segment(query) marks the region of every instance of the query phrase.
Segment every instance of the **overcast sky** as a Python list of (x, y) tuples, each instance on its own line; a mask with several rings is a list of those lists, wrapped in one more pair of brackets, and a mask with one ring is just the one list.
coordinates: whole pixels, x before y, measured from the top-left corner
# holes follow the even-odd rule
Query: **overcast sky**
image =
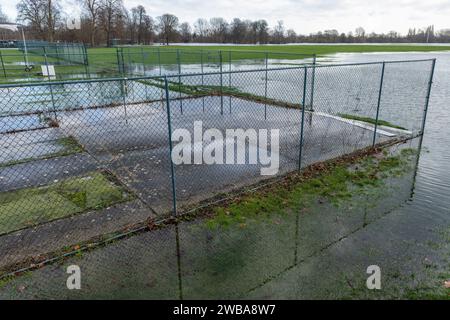
[[(279, 20), (284, 20), (286, 28), (293, 28), (297, 33), (306, 34), (327, 29), (336, 29), (340, 32), (354, 31), (358, 26), (362, 26), (367, 32), (388, 32), (394, 29), (405, 35), (409, 27), (423, 28), (428, 25), (434, 24), (436, 30), (450, 27), (450, 0), (343, 0), (123, 0), (127, 9), (140, 4), (146, 8), (148, 14), (155, 17), (164, 13), (172, 13), (179, 17), (181, 23), (185, 21), (192, 23), (199, 17), (208, 18), (219, 16), (229, 20), (235, 17), (246, 19), (266, 19), (272, 27)], [(15, 19), (16, 15), (15, 7), (19, 0), (0, 0), (3, 10), (10, 18)], [(76, 11), (69, 3), (76, 0), (58, 0), (65, 4), (66, 11), (76, 15)]]

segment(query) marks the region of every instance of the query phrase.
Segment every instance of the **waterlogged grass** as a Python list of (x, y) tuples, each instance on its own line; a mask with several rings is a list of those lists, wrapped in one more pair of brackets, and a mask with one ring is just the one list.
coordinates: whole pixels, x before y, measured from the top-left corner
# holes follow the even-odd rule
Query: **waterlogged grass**
[[(237, 88), (232, 86), (197, 85), (189, 85), (172, 81), (168, 81), (168, 90), (172, 92), (177, 92), (191, 96), (199, 97), (206, 96), (218, 96), (222, 95), (229, 96), (250, 100), (257, 102), (293, 108), (299, 108), (300, 104), (294, 104), (266, 97), (253, 94), (252, 93), (244, 92)], [(165, 88), (163, 81), (158, 79), (154, 79), (152, 80), (137, 80), (141, 83), (163, 89)]]
[(211, 228), (225, 227), (233, 225), (244, 225), (256, 221), (263, 221), (273, 216), (286, 214), (307, 208), (319, 201), (327, 201), (337, 207), (345, 201), (350, 201), (355, 194), (364, 194), (369, 189), (383, 186), (385, 179), (391, 176), (396, 177), (403, 175), (411, 169), (411, 160), (416, 151), (412, 149), (403, 149), (397, 156), (390, 156), (381, 153), (376, 156), (368, 156), (349, 167), (344, 164), (334, 166), (330, 168), (325, 168), (317, 175), (293, 183), (279, 184), (260, 190), (253, 194), (244, 196), (224, 206), (220, 206), (213, 209), (212, 217), (206, 220), (206, 227)]
[[(391, 45), (320, 45), (267, 45), (245, 46), (236, 46), (232, 45), (220, 46), (209, 45), (203, 46), (186, 46), (173, 44), (169, 46), (140, 46), (124, 48), (124, 60), (136, 63), (158, 64), (158, 60), (163, 64), (177, 64), (177, 57), (176, 50), (179, 49), (181, 53), (179, 57), (181, 63), (200, 63), (201, 59), (200, 51), (203, 51), (203, 62), (208, 63), (219, 63), (219, 52), (222, 51), (222, 62), (228, 62), (230, 57), (227, 51), (233, 51), (231, 55), (232, 60), (252, 60), (265, 59), (265, 52), (269, 52), (269, 59), (278, 59), (295, 60), (308, 57), (314, 54), (321, 56), (338, 53), (390, 52), (419, 52), (446, 51), (450, 50), (450, 46), (423, 46), (403, 44)], [(88, 50), (90, 62), (101, 63), (117, 61), (116, 48), (92, 48)], [(160, 53), (158, 58), (158, 49)], [(306, 55), (303, 57), (298, 55)]]
[[(377, 121), (375, 118), (373, 118), (360, 116), (348, 114), (344, 114), (340, 113), (338, 115), (343, 118), (347, 119), (360, 121), (372, 124), (376, 125)], [(406, 128), (396, 125), (384, 120), (378, 119), (378, 124), (380, 126), (385, 126), (399, 129), (403, 130), (407, 130)]]
[(8, 192), (0, 193), (0, 234), (7, 233), (47, 222), (81, 213), (88, 210), (98, 210), (120, 202), (131, 200), (132, 196), (115, 183), (114, 179), (105, 173), (99, 172), (91, 172), (91, 173), (63, 180), (46, 186), (27, 188)]
[(53, 158), (58, 157), (66, 156), (78, 153), (85, 152), (83, 147), (74, 137), (70, 136), (68, 137), (60, 138), (51, 142), (61, 147), (59, 151), (49, 153), (40, 157), (32, 157), (15, 160), (9, 161), (4, 163), (0, 163), (0, 168), (5, 167), (26, 163), (33, 161)]

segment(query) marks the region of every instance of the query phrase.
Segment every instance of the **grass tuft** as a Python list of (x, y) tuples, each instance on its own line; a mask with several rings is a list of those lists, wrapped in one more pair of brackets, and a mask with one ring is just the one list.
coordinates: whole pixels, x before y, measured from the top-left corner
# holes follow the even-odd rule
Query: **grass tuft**
[[(348, 114), (344, 114), (340, 113), (338, 115), (343, 118), (347, 119), (360, 121), (368, 123), (373, 124), (375, 125), (377, 121), (373, 118), (360, 116)], [(385, 126), (399, 129), (403, 130), (407, 130), (406, 128), (396, 125), (384, 120), (378, 119), (378, 125), (383, 126)]]

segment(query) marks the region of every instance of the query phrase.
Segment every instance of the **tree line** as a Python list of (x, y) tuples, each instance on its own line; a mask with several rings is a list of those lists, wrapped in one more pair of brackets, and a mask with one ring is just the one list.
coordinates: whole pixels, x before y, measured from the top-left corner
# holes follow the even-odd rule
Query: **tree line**
[[(60, 41), (83, 42), (93, 46), (121, 44), (149, 44), (155, 42), (168, 44), (172, 42), (183, 42), (253, 44), (264, 44), (273, 43), (277, 44), (305, 42), (318, 43), (415, 42), (450, 42), (450, 29), (435, 31), (433, 25), (422, 29), (411, 29), (405, 36), (393, 31), (386, 33), (367, 33), (361, 26), (352, 32), (341, 33), (334, 29), (321, 31), (307, 35), (298, 34), (293, 29), (285, 27), (283, 21), (279, 21), (271, 28), (265, 19), (253, 20), (234, 18), (230, 22), (220, 17), (214, 17), (210, 19), (199, 18), (192, 25), (187, 22), (181, 22), (177, 16), (168, 13), (152, 18), (143, 5), (139, 5), (128, 10), (124, 5), (122, 0), (76, 0), (82, 11), (79, 29), (68, 29), (64, 11), (59, 0), (21, 0), (17, 5), (17, 22), (25, 24), (30, 38), (52, 41)], [(0, 7), (0, 22), (7, 22), (8, 18), (2, 12)]]

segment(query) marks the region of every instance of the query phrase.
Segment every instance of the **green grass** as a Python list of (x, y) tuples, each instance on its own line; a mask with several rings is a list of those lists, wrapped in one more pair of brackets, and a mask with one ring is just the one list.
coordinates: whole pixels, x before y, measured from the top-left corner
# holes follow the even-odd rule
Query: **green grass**
[(211, 218), (207, 220), (206, 225), (209, 228), (225, 227), (238, 224), (244, 225), (253, 221), (262, 221), (277, 214), (285, 214), (309, 207), (316, 201), (323, 199), (338, 207), (343, 202), (352, 199), (353, 195), (364, 193), (368, 187), (382, 187), (385, 179), (390, 176), (397, 177), (407, 172), (410, 168), (410, 162), (416, 151), (412, 149), (403, 149), (397, 156), (385, 156), (381, 159), (370, 156), (358, 162), (356, 166), (350, 167), (344, 164), (338, 165), (329, 170), (325, 170), (312, 178), (296, 182), (292, 185), (277, 185), (270, 189), (263, 189), (258, 192), (240, 198), (225, 206), (215, 207)]
[(433, 46), (403, 45), (399, 44), (393, 45), (363, 45), (359, 44), (355, 45), (341, 45), (338, 44), (334, 45), (270, 45), (248, 46), (205, 46), (199, 47), (176, 45), (172, 45), (168, 48), (176, 49), (193, 50), (193, 51), (201, 49), (208, 50), (218, 50), (249, 51), (265, 51), (273, 53), (280, 52), (292, 53), (324, 55), (338, 53), (345, 53), (382, 52), (425, 52), (450, 50), (450, 46)]
[(46, 186), (27, 188), (8, 192), (0, 193), (0, 234), (7, 233), (47, 222), (81, 213), (88, 210), (96, 210), (104, 208), (120, 202), (129, 200), (133, 197), (114, 182), (113, 179), (104, 173), (98, 172), (92, 172), (81, 176), (73, 177)]
[[(348, 119), (360, 121), (376, 125), (374, 124), (377, 122), (376, 119), (368, 117), (356, 116), (358, 115), (345, 114), (339, 113), (338, 115), (343, 118)], [(378, 125), (381, 126), (385, 126), (399, 129), (403, 130), (407, 130), (406, 128), (396, 125), (384, 120), (378, 119)]]
[(26, 163), (33, 161), (65, 156), (73, 154), (78, 153), (84, 152), (84, 149), (82, 145), (78, 143), (78, 142), (72, 135), (67, 137), (62, 138), (52, 141), (57, 145), (61, 146), (60, 150), (55, 152), (49, 153), (39, 157), (32, 157), (15, 160), (9, 161), (4, 163), (0, 163), (0, 168), (5, 167)]

